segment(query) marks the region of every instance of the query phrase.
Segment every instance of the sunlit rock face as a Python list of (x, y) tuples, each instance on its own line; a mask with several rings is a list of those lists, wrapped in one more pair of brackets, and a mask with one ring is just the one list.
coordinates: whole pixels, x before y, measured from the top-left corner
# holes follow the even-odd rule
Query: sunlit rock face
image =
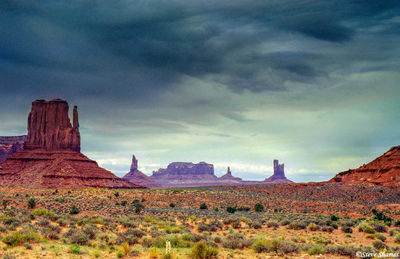
[(364, 183), (379, 185), (400, 189), (400, 146), (395, 146), (374, 160), (356, 169), (350, 169), (346, 171), (339, 173), (328, 182), (349, 184)]

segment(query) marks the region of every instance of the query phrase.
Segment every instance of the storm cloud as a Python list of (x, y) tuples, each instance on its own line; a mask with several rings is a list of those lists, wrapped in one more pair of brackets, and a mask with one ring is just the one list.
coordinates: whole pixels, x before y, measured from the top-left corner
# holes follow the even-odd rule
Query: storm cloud
[(84, 150), (104, 166), (120, 175), (129, 169), (129, 157), (133, 152), (138, 158), (145, 173), (177, 160), (198, 162), (202, 159), (216, 164), (219, 174), (230, 164), (236, 174), (245, 178), (262, 179), (271, 173), (271, 159), (278, 158), (286, 162), (289, 176), (298, 181), (327, 179), (339, 171), (358, 166), (399, 142), (399, 126), (400, 8), (399, 1), (225, 1), (100, 1), (92, 0), (54, 1), (5, 0), (0, 2), (0, 88), (1, 92), (0, 135), (21, 134), (25, 132), (26, 117), (31, 100), (42, 98), (63, 98), (79, 106)]

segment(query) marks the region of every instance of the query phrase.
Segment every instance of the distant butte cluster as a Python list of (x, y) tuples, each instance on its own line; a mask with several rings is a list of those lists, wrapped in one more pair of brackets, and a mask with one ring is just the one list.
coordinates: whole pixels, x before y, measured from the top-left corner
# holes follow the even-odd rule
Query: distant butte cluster
[[(130, 171), (121, 179), (110, 172), (98, 166), (96, 161), (91, 160), (81, 153), (81, 138), (79, 130), (78, 108), (74, 105), (72, 123), (69, 118), (69, 107), (66, 101), (59, 99), (49, 101), (43, 100), (34, 101), (28, 117), (28, 135), (0, 137), (0, 186), (43, 188), (86, 188), (90, 187), (111, 188), (157, 188), (203, 186), (228, 185), (246, 185), (276, 183), (292, 183), (285, 175), (284, 164), (280, 164), (278, 160), (273, 161), (274, 174), (263, 181), (247, 181), (233, 175), (231, 169), (227, 166), (227, 173), (218, 178), (214, 173), (214, 165), (202, 162), (196, 164), (188, 162), (174, 162), (165, 167), (153, 172), (152, 176), (147, 176), (138, 169), (138, 161), (134, 155)], [(327, 183), (346, 184), (357, 184), (362, 183), (378, 185), (400, 189), (400, 146), (395, 146), (381, 156), (357, 169), (352, 169), (339, 173)]]

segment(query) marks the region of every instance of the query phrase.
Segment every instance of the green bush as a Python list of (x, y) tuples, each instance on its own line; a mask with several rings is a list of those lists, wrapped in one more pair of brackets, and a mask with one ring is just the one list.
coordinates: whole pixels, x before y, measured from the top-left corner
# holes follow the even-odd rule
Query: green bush
[(260, 212), (264, 211), (264, 208), (262, 204), (260, 203), (256, 203), (258, 204), (255, 204), (254, 208), (256, 212)]
[(214, 247), (208, 246), (206, 242), (202, 241), (197, 243), (196, 243), (192, 249), (191, 250), (191, 257), (194, 259), (206, 259), (217, 258), (218, 252), (218, 248)]
[(37, 203), (35, 199), (34, 198), (30, 198), (28, 201), (28, 208), (32, 209), (35, 208)]
[(315, 245), (313, 246), (308, 250), (308, 254), (310, 255), (314, 255), (323, 254), (325, 252), (325, 248), (324, 250), (323, 246), (319, 245)]
[(69, 247), (71, 253), (75, 254), (79, 254), (81, 253), (80, 248), (78, 245), (74, 244)]
[(4, 243), (10, 246), (14, 246), (29, 242), (38, 242), (42, 240), (42, 238), (32, 230), (25, 231), (21, 230), (13, 233), (9, 235), (4, 237), (2, 240)]
[(77, 206), (73, 205), (72, 205), (70, 210), (70, 214), (73, 215), (81, 213), (80, 212), (80, 210)]
[(228, 213), (235, 213), (237, 209), (234, 207), (228, 206), (226, 210)]
[(200, 209), (203, 210), (207, 210), (208, 208), (208, 206), (204, 203), (200, 205)]

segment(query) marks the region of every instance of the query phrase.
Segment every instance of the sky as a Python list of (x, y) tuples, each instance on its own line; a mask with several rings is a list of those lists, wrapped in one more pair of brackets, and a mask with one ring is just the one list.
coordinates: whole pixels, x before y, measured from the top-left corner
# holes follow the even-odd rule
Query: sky
[(263, 180), (272, 174), (272, 160), (278, 159), (285, 164), (287, 178), (297, 182), (320, 181), (331, 179), (338, 172), (357, 167), (382, 154), (392, 146), (400, 145), (400, 4), (399, 0), (371, 1), (310, 0), (304, 1), (272, 0), (268, 1), (230, 0), (201, 1), (189, 0), (40, 0), (1, 0), (0, 6), (0, 136), (26, 134), (26, 123), (32, 100), (62, 98), (79, 107), (82, 152), (120, 177), (129, 171), (132, 153), (138, 158), (140, 170), (147, 174), (174, 161), (195, 162), (205, 161), (214, 164), (216, 176), (222, 175), (229, 165), (234, 176), (255, 180)]

